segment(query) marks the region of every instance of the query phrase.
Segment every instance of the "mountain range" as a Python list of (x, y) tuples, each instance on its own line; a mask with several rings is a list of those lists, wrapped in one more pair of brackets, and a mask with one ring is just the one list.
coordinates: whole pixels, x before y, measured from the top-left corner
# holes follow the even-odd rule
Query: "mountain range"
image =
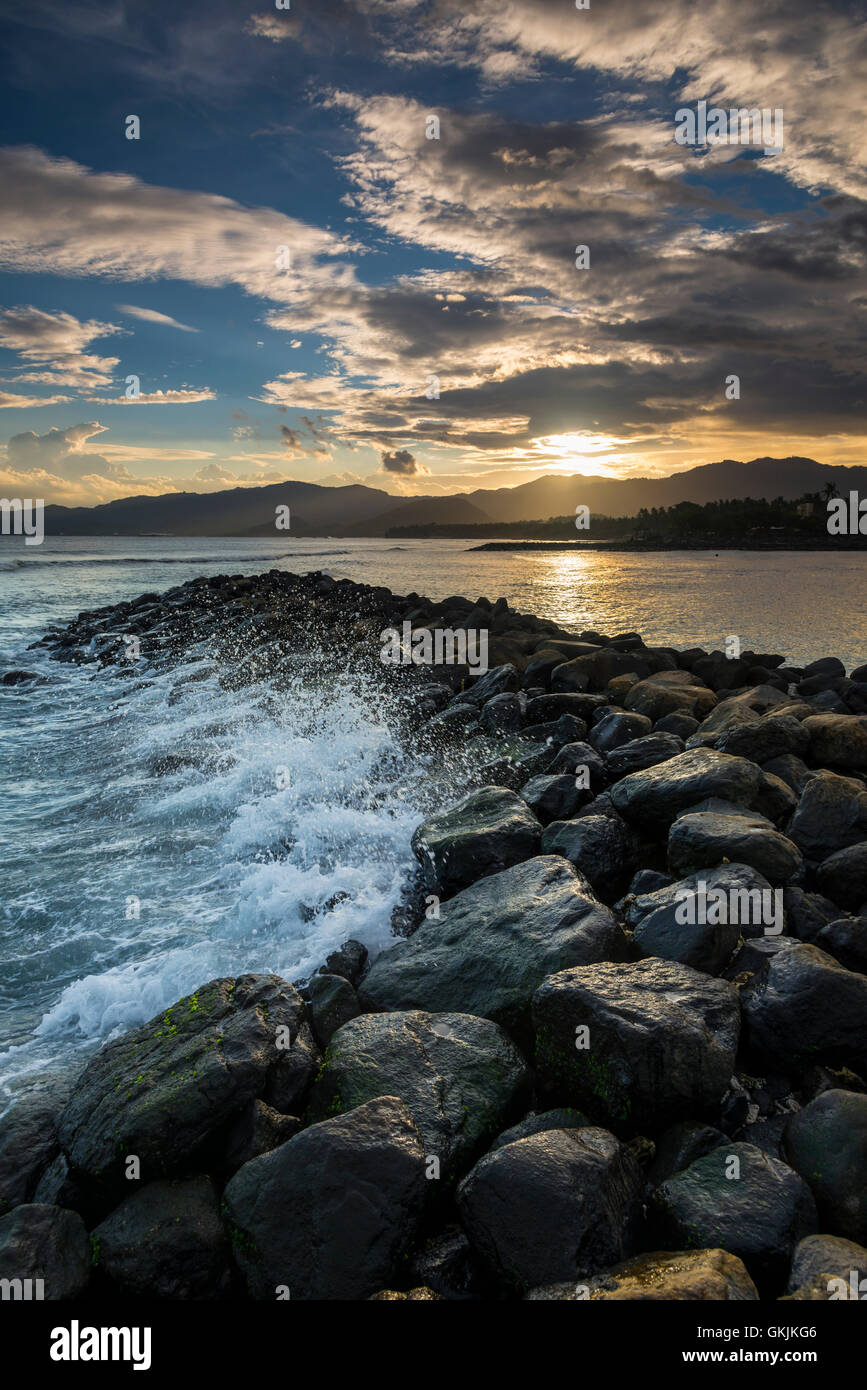
[[(830, 481), (843, 496), (854, 490), (867, 497), (867, 467), (826, 466), (812, 459), (763, 457), (747, 462), (726, 459), (665, 477), (613, 479), (594, 475), (549, 475), (512, 488), (501, 488), (441, 496), (398, 497), (362, 484), (335, 487), (297, 481), (208, 493), (171, 493), (155, 497), (135, 496), (92, 507), (70, 508), (52, 504), (44, 509), (46, 535), (140, 535), (270, 537), (280, 533), (290, 536), (382, 537), (393, 527), (541, 521), (573, 514), (578, 505), (588, 506), (592, 515), (633, 516), (642, 508), (667, 507), (682, 501), (701, 503), (742, 498), (795, 499), (809, 492), (820, 492)], [(292, 526), (276, 530), (277, 508), (289, 506)]]

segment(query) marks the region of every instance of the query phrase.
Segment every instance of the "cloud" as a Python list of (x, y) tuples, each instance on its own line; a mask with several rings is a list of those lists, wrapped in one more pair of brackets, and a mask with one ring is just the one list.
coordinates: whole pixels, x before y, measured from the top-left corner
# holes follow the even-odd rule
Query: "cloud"
[(84, 351), (94, 339), (115, 335), (124, 332), (119, 326), (95, 320), (81, 321), (66, 312), (47, 312), (30, 305), (0, 310), (0, 347), (16, 352), (23, 363), (41, 367), (38, 371), (19, 372), (15, 380), (52, 385), (69, 386), (82, 389), (108, 385), (112, 382), (112, 373), (120, 360), (115, 357), (100, 357)]
[(415, 457), (407, 450), (399, 450), (392, 452), (384, 451), (381, 456), (381, 466), (383, 471), (406, 476), (429, 473), (429, 469), (419, 463)]
[(48, 406), (67, 402), (73, 398), (68, 396), (58, 395), (46, 397), (37, 397), (0, 391), (0, 409), (15, 409)]
[(189, 333), (198, 333), (198, 329), (181, 323), (170, 316), (151, 309), (128, 305), (117, 305), (120, 311), (146, 322), (171, 327)]
[(167, 390), (158, 389), (152, 392), (141, 392), (136, 396), (128, 397), (121, 392), (115, 397), (86, 397), (90, 403), (127, 406), (141, 405), (192, 404), (216, 399), (216, 393), (210, 388), (182, 388)]

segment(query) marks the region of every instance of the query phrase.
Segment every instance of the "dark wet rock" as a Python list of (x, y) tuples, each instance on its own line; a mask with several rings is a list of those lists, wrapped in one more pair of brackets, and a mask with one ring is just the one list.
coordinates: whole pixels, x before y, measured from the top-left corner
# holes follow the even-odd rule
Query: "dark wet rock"
[(269, 1070), (263, 1097), (268, 1104), (282, 1114), (296, 1114), (303, 1111), (309, 1091), (321, 1061), (321, 1055), (309, 1025), (302, 1022), (291, 1046), (280, 1050), (277, 1061)]
[(724, 731), (717, 744), (718, 750), (742, 757), (763, 765), (773, 759), (785, 756), (803, 757), (808, 750), (810, 739), (803, 723), (790, 715), (778, 715), (770, 714), (764, 718)]
[(609, 779), (613, 782), (635, 772), (658, 765), (676, 756), (684, 751), (683, 740), (672, 734), (654, 733), (620, 746), (606, 757), (606, 766)]
[(663, 1242), (676, 1251), (692, 1245), (711, 1247), (716, 1243), (742, 1260), (762, 1293), (781, 1291), (796, 1243), (817, 1230), (819, 1220), (809, 1187), (791, 1168), (748, 1143), (729, 1143), (714, 1150), (662, 1183), (652, 1195), (653, 1216)]
[(626, 942), (612, 914), (593, 897), (589, 885), (562, 856), (542, 856), (480, 881), (442, 905), (440, 921), (426, 921), (411, 938), (380, 955), (359, 988), (362, 1006), (370, 1011), (420, 1009), (432, 1012), (459, 1012), (491, 1018), (509, 1028), (525, 1021), (531, 996), (546, 975), (569, 966), (622, 957)]
[(573, 1281), (535, 1289), (527, 1295), (527, 1301), (748, 1301), (756, 1301), (759, 1295), (742, 1261), (721, 1248), (696, 1251), (652, 1252), (639, 1255), (579, 1284)]
[(615, 817), (587, 815), (579, 819), (551, 822), (542, 833), (541, 847), (543, 854), (560, 855), (569, 860), (588, 880), (596, 892), (608, 897), (622, 891), (640, 862), (641, 850), (640, 841), (624, 822)]
[(459, 1214), (472, 1245), (499, 1280), (522, 1292), (545, 1283), (572, 1279), (610, 1264), (629, 1252), (642, 1184), (640, 1170), (624, 1145), (604, 1129), (592, 1128), (547, 1131), (518, 1141), (485, 1156), (460, 1184), (457, 1197)]
[(762, 774), (758, 767), (747, 760), (705, 749), (692, 749), (656, 766), (631, 774), (613, 785), (608, 791), (616, 808), (625, 819), (658, 833), (660, 827), (669, 825), (678, 813), (709, 797), (717, 797), (750, 807), (757, 795)]
[(550, 775), (577, 775), (582, 769), (586, 769), (586, 780), (593, 792), (599, 792), (607, 786), (608, 779), (604, 761), (590, 744), (577, 740), (561, 747), (551, 764), (549, 770)]
[(861, 1243), (867, 1242), (867, 1095), (845, 1090), (826, 1090), (789, 1119), (783, 1138), (783, 1150), (787, 1161), (809, 1184), (817, 1204), (823, 1230), (838, 1235), (844, 1235)]
[(513, 792), (501, 787), (489, 786), (469, 794), (447, 810), (427, 820), (415, 831), (412, 841), (413, 848), (422, 865), (425, 882), (430, 891), (449, 897), (476, 881), (526, 860), (538, 853), (541, 826), (524, 801)]
[(362, 975), (368, 959), (368, 950), (361, 942), (353, 939), (348, 939), (339, 950), (330, 954), (326, 959), (326, 966), (322, 968), (319, 973), (328, 973), (341, 976), (346, 979), (353, 985), (357, 984)]
[[(533, 998), (537, 1064), (541, 1083), (556, 1101), (576, 1106), (593, 1119), (622, 1131), (655, 1133), (687, 1114), (697, 1119), (715, 1117), (733, 1070), (740, 1025), (737, 991), (729, 983), (709, 977), (678, 963), (647, 959), (634, 964), (605, 964), (567, 969), (546, 979)], [(583, 1025), (589, 1030), (582, 1048), (576, 1031)]]
[(527, 717), (528, 723), (561, 719), (565, 715), (580, 720), (585, 727), (578, 736), (579, 740), (586, 737), (586, 726), (596, 715), (605, 702), (600, 695), (574, 692), (548, 694), (530, 699), (527, 706)]
[(758, 792), (754, 802), (754, 811), (765, 816), (778, 827), (787, 826), (798, 804), (798, 798), (794, 791), (780, 778), (762, 769)]
[(692, 1121), (680, 1121), (669, 1128), (657, 1139), (655, 1156), (648, 1175), (649, 1184), (655, 1187), (675, 1173), (681, 1171), (697, 1159), (712, 1151), (720, 1145), (729, 1142), (725, 1133), (716, 1127)]
[(772, 710), (780, 713), (788, 712), (786, 695), (774, 686), (760, 684), (721, 699), (702, 722), (701, 728), (694, 737), (703, 740), (711, 736), (715, 739), (731, 729), (754, 722), (757, 714), (764, 714)]
[(457, 1225), (452, 1225), (426, 1242), (411, 1258), (407, 1277), (414, 1283), (422, 1285), (432, 1290), (441, 1298), (454, 1301), (464, 1301), (481, 1298), (485, 1295), (484, 1281), (477, 1259), (463, 1230)]
[(520, 684), (520, 675), (515, 665), (508, 662), (492, 668), (456, 697), (454, 703), (469, 704), (479, 707), (500, 694), (518, 691)]
[(788, 832), (790, 837), (810, 860), (821, 862), (840, 849), (857, 843), (867, 838), (867, 790), (861, 782), (824, 770), (813, 776), (805, 786)]
[(853, 1269), (857, 1272), (859, 1280), (867, 1278), (867, 1248), (843, 1237), (825, 1234), (815, 1234), (804, 1238), (795, 1248), (786, 1291), (791, 1293), (820, 1279), (826, 1282), (831, 1278), (841, 1278), (848, 1283)]
[(256, 1098), (245, 1107), (229, 1134), (226, 1147), (225, 1168), (232, 1173), (251, 1159), (269, 1151), (290, 1139), (301, 1129), (301, 1120), (294, 1116), (282, 1114)]
[(803, 941), (813, 941), (825, 925), (836, 918), (839, 914), (838, 906), (819, 894), (807, 892), (798, 887), (789, 887), (784, 890), (784, 905), (787, 933)]
[(539, 1113), (531, 1113), (520, 1122), (499, 1135), (490, 1146), (491, 1152), (522, 1139), (557, 1129), (580, 1129), (590, 1125), (590, 1121), (578, 1110), (567, 1106)]
[[(725, 894), (730, 918), (736, 913), (742, 936), (763, 934), (765, 924), (762, 920), (764, 906), (774, 902), (773, 891), (765, 878), (749, 866), (732, 863), (702, 871), (673, 882), (662, 888), (637, 894), (626, 905), (625, 916), (626, 924), (634, 929), (650, 913), (664, 907), (674, 909), (680, 902), (688, 902), (688, 895), (704, 892), (708, 899)], [(696, 902), (695, 915), (699, 915), (700, 907)]]
[(426, 1189), (423, 1141), (408, 1109), (397, 1097), (375, 1099), (342, 1116), (311, 1126), (280, 1147), (244, 1165), (225, 1188), (224, 1198), (227, 1226), (235, 1258), (253, 1299), (274, 1300), (278, 1286), (287, 1287), (292, 1301), (366, 1298), (391, 1284), (414, 1240), (425, 1205)]
[(867, 976), (867, 916), (850, 916), (836, 919), (820, 929), (814, 940), (818, 947), (833, 957), (848, 969)]
[(360, 1013), (360, 1008), (355, 990), (343, 976), (327, 974), (315, 974), (309, 983), (311, 1022), (312, 1030), (319, 1046), (325, 1048), (336, 1030)]
[(660, 733), (665, 732), (670, 733), (684, 741), (690, 737), (700, 726), (698, 720), (685, 711), (677, 710), (658, 719), (654, 725), (654, 732)]
[(669, 714), (684, 713), (702, 722), (716, 706), (717, 697), (708, 687), (688, 672), (678, 670), (661, 672), (647, 679), (639, 681), (628, 693), (625, 702), (626, 709), (645, 715), (654, 723)]
[(736, 862), (750, 865), (775, 885), (787, 884), (804, 871), (802, 854), (794, 843), (778, 831), (771, 829), (763, 818), (751, 818), (706, 812), (679, 817), (674, 821), (669, 835), (668, 848), (669, 867), (674, 876), (683, 877), (702, 868), (716, 867), (724, 862)]
[[(25, 1281), (20, 1297), (34, 1300), (42, 1296), (47, 1302), (78, 1298), (86, 1290), (91, 1274), (91, 1251), (85, 1226), (80, 1216), (75, 1212), (48, 1205), (22, 1204), (0, 1219), (0, 1280), (13, 1280), (11, 1297), (16, 1297), (17, 1287), (14, 1281)], [(41, 1292), (32, 1283), (27, 1287), (26, 1281), (44, 1281)]]
[(14, 1207), (32, 1201), (41, 1175), (58, 1153), (59, 1147), (56, 1131), (56, 1119), (59, 1111), (68, 1098), (71, 1082), (63, 1078), (52, 1086), (23, 1095), (0, 1121), (0, 1215)]
[(578, 779), (572, 774), (542, 776), (532, 779), (521, 788), (520, 795), (543, 826), (555, 820), (567, 820), (592, 799), (592, 790), (578, 786)]
[(790, 787), (799, 799), (806, 784), (816, 773), (805, 764), (800, 758), (787, 754), (769, 760), (762, 764), (763, 771), (767, 774), (776, 776)]
[(553, 691), (603, 691), (612, 679), (625, 674), (636, 674), (646, 677), (650, 672), (650, 659), (633, 651), (623, 652), (606, 647), (595, 653), (579, 656), (556, 667), (551, 674), (551, 686)]
[(513, 1115), (520, 1114), (529, 1097), (530, 1079), (525, 1061), (504, 1031), (490, 1020), (457, 1013), (432, 1014), (413, 1012), (363, 1015), (341, 1028), (332, 1040), (311, 1100), (310, 1115), (315, 1119), (344, 1112), (382, 1095), (397, 1096), (407, 1105), (422, 1136), (427, 1159), (438, 1158), (444, 1179), (467, 1169), (489, 1141)]
[(71, 1166), (104, 1189), (125, 1192), (125, 1158), (131, 1154), (139, 1158), (144, 1182), (177, 1174), (202, 1152), (208, 1140), (250, 1100), (261, 1093), (282, 1052), (290, 1056), (303, 1016), (303, 1003), (293, 987), (273, 974), (214, 980), (149, 1022), (106, 1046), (90, 1060), (58, 1122), (58, 1136)]
[(639, 869), (634, 876), (630, 883), (627, 896), (631, 897), (655, 892), (671, 885), (673, 881), (669, 875), (656, 870), (648, 869)]
[(718, 922), (701, 921), (698, 912), (690, 912), (690, 899), (695, 897), (690, 893), (690, 897), (679, 903), (669, 902), (644, 916), (635, 928), (633, 941), (640, 955), (646, 958), (657, 958), (677, 962), (710, 975), (720, 974), (730, 959), (740, 937), (740, 927), (737, 922), (725, 920)]
[(641, 714), (617, 711), (608, 714), (594, 726), (590, 733), (588, 741), (599, 753), (607, 753), (651, 732), (652, 726), (651, 721), (645, 716)]
[(867, 716), (829, 713), (811, 716), (804, 720), (803, 727), (809, 738), (810, 761), (820, 766), (839, 767), (848, 770), (867, 770)]
[(849, 971), (815, 945), (800, 943), (773, 956), (741, 991), (746, 1043), (762, 1062), (787, 1074), (811, 1064), (847, 1065), (859, 1070), (867, 1065), (867, 978)]
[(764, 935), (746, 940), (725, 971), (725, 978), (736, 980), (742, 976), (754, 974), (762, 968), (768, 960), (780, 951), (798, 943), (797, 938), (784, 935)]
[(20, 669), (13, 669), (3, 673), (0, 677), (0, 685), (11, 687), (33, 682), (43, 682), (45, 678), (38, 673)]
[(182, 1181), (151, 1182), (129, 1196), (92, 1232), (91, 1243), (97, 1265), (117, 1287), (134, 1297), (199, 1300), (216, 1298), (227, 1291), (229, 1280), (229, 1248), (219, 1211), (217, 1191), (209, 1177), (201, 1176)]
[(817, 872), (818, 885), (823, 894), (841, 906), (854, 912), (867, 902), (867, 841), (838, 850), (819, 865)]
[(481, 726), (487, 733), (510, 733), (519, 730), (523, 721), (523, 712), (521, 702), (518, 696), (512, 693), (504, 693), (495, 696), (488, 700), (481, 709), (479, 720)]

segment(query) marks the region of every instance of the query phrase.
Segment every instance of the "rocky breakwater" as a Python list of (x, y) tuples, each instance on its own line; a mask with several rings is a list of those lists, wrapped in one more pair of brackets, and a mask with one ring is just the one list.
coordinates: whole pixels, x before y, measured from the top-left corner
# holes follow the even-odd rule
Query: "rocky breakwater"
[[(867, 1274), (867, 666), (848, 674), (833, 656), (796, 669), (778, 655), (647, 646), (638, 634), (568, 633), (483, 599), (439, 604), (313, 576), (209, 580), (80, 619), (45, 643), (63, 659), (111, 664), (130, 629), (163, 664), (195, 641), (223, 645), (227, 682), (283, 671), (288, 646), (331, 632), (342, 661), (359, 660), (406, 696), (395, 738), (463, 770), (464, 795), (448, 794), (414, 833), (419, 879), (402, 910), (399, 940), (371, 962), (362, 944), (350, 941), (305, 982), (264, 975), (215, 980), (97, 1053), (67, 1093), (24, 1100), (7, 1116), (0, 1139), (0, 1277), (45, 1279), (47, 1297), (150, 1296), (205, 1299), (834, 1299)], [(403, 622), (489, 628), (496, 664), (477, 679), (454, 667), (402, 670), (378, 666), (378, 628)]]

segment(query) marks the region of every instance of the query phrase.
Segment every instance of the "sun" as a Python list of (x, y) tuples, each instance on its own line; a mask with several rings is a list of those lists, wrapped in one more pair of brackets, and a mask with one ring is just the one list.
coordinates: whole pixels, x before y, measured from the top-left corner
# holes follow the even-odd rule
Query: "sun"
[(622, 476), (622, 468), (615, 466), (624, 462), (622, 454), (614, 452), (626, 442), (613, 436), (585, 431), (576, 433), (550, 435), (534, 439), (534, 444), (549, 455), (560, 456), (562, 462), (554, 463), (554, 470), (566, 473), (583, 473), (614, 478)]

